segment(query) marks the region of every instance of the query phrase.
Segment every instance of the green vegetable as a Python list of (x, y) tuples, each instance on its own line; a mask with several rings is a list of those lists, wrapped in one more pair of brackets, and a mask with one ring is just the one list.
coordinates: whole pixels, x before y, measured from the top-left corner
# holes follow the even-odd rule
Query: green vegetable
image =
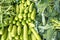
[(35, 26), (36, 25), (32, 23), (28, 23), (28, 24), (30, 28), (34, 28)]
[(21, 35), (21, 30), (22, 32), (21, 26), (22, 25), (18, 26), (17, 31), (18, 35)]
[(42, 40), (38, 33), (36, 32), (34, 28), (30, 28), (30, 29), (35, 36), (37, 40)]
[(21, 12), (18, 16), (19, 19), (22, 19), (23, 18), (23, 14)]
[(6, 40), (9, 40), (8, 36)]
[(2, 34), (1, 40), (6, 40), (7, 36), (7, 30), (5, 28), (4, 33), (5, 34)]
[(2, 35), (2, 29), (0, 29), (0, 35)]
[(9, 23), (12, 23), (13, 21), (13, 17), (10, 17)]
[(31, 19), (34, 20), (35, 20), (36, 14), (36, 9), (33, 9), (33, 10), (31, 14)]
[[(1, 9), (0, 12), (2, 16), (0, 17), (2, 19), (0, 20), (0, 24), (2, 24), (2, 28), (0, 28), (0, 29), (2, 29), (2, 30), (0, 30), (0, 36), (1, 36), (1, 40), (41, 40), (41, 38), (40, 37), (39, 34), (36, 32), (36, 30), (34, 29), (35, 28), (36, 12), (37, 12), (35, 7), (36, 7), (34, 2), (34, 0), (33, 1), (32, 0), (17, 0), (15, 1), (13, 0), (13, 1), (11, 1), (11, 3), (7, 3), (7, 4), (4, 2), (8, 0), (3, 1), (3, 3), (0, 5), (2, 7), (0, 9)], [(4, 4), (2, 5), (2, 4)], [(9, 4), (7, 5), (7, 4)], [(5, 26), (7, 26), (5, 27)]]
[(23, 21), (21, 20), (23, 19), (19, 19), (19, 22)]
[(27, 37), (29, 37), (29, 40), (32, 40), (31, 35), (31, 34)]
[(30, 0), (27, 0), (27, 5), (30, 5), (31, 4)]
[(30, 17), (29, 19), (28, 17), (28, 22), (32, 22)]
[(16, 24), (16, 22), (17, 21), (13, 20), (13, 24)]
[(32, 17), (31, 16), (31, 13), (28, 13), (28, 18)]
[(34, 5), (32, 2), (29, 8), (29, 12), (32, 12), (33, 8), (33, 4)]
[(20, 26), (20, 22), (18, 20), (16, 24), (18, 26)]
[(9, 23), (8, 19), (5, 19), (4, 22), (5, 25), (8, 25)]
[(20, 13), (23, 13), (24, 11), (24, 4), (22, 2), (19, 6), (20, 10)]
[(12, 37), (11, 32), (9, 32), (7, 37), (8, 37), (9, 40), (12, 40)]
[(28, 40), (28, 28), (26, 24), (25, 23), (23, 30), (23, 36), (24, 40)]
[(25, 25), (26, 23), (27, 22), (23, 20), (22, 23), (22, 25)]
[(23, 16), (23, 20), (26, 20), (27, 18), (26, 14), (27, 16), (27, 14), (24, 13)]
[(19, 11), (19, 6), (20, 5), (16, 4), (16, 12), (18, 15)]
[(27, 2), (25, 2), (24, 5), (25, 9), (27, 6)]
[(20, 40), (23, 40), (23, 27), (21, 30)]
[(17, 15), (15, 18), (16, 22), (18, 19)]
[(26, 23), (29, 24), (32, 20), (30, 18), (26, 20)]
[(25, 3), (25, 0), (22, 0), (22, 3)]
[(11, 32), (13, 27), (11, 23), (8, 28), (8, 31)]
[(12, 37), (15, 37), (17, 32), (17, 29), (16, 25), (13, 25), (13, 26), (11, 34)]
[(32, 40), (37, 40), (34, 34), (32, 32), (31, 36)]
[(26, 10), (25, 8), (24, 13), (28, 13), (28, 9), (30, 8), (26, 7)]
[(16, 38), (14, 39), (19, 40), (19, 36), (18, 35), (14, 37)]

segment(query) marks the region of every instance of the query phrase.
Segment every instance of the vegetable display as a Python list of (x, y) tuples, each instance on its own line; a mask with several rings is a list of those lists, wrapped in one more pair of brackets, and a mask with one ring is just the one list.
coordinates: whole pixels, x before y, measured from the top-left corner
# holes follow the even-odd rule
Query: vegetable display
[(60, 40), (60, 0), (0, 0), (0, 40)]
[[(6, 33), (4, 32), (4, 33), (0, 33), (0, 34), (3, 34), (1, 35), (1, 40), (34, 40), (35, 37), (35, 40), (42, 40), (41, 37), (39, 36), (39, 33), (34, 28), (35, 26), (36, 13), (38, 12), (36, 11), (35, 3), (33, 1), (26, 0), (26, 1), (25, 0), (22, 0), (17, 3), (15, 5), (10, 5), (11, 7), (10, 9), (8, 8), (9, 10), (6, 12), (3, 13), (3, 24), (5, 25), (2, 28), (4, 28), (6, 30)], [(30, 39), (29, 37), (31, 37)], [(29, 31), (30, 30), (30, 32)], [(31, 33), (29, 34), (29, 33)], [(2, 8), (1, 8), (2, 9)], [(12, 8), (12, 9), (11, 8)], [(7, 30), (6, 29), (7, 29)], [(29, 35), (30, 35), (30, 36)]]

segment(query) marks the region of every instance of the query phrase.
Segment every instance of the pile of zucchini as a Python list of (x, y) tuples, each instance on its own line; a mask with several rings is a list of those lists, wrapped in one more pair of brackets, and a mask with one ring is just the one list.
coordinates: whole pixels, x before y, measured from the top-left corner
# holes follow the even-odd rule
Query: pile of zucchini
[(4, 6), (3, 4), (0, 8), (0, 10), (3, 12), (2, 15), (3, 19), (2, 17), (3, 20), (2, 21), (3, 24), (1, 28), (0, 26), (0, 40), (41, 40), (41, 37), (40, 36), (35, 29), (35, 23), (36, 15), (37, 11), (36, 10), (35, 3), (31, 1), (27, 0), (26, 1), (24, 0), (20, 0), (22, 1), (18, 1), (20, 2), (14, 5), (8, 5), (10, 6), (6, 11), (6, 9), (5, 7), (5, 11), (2, 11), (2, 8), (4, 10), (2, 7), (3, 6)]

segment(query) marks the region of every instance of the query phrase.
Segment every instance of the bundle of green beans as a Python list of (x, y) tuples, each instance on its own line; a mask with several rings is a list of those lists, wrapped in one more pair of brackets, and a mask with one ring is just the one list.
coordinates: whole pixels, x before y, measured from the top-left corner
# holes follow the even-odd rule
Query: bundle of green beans
[[(5, 25), (2, 29), (3, 29), (0, 34), (1, 34), (1, 40), (42, 40), (39, 34), (38, 34), (37, 31), (34, 29), (35, 28), (35, 19), (36, 19), (36, 7), (35, 7), (35, 3), (29, 0), (26, 0), (26, 1), (25, 0), (21, 0), (19, 4), (14, 5), (15, 7), (14, 8), (7, 11), (8, 14), (3, 14), (3, 15), (5, 18), (3, 18), (3, 23)], [(12, 8), (12, 7), (11, 7)], [(5, 30), (5, 31), (4, 30)], [(3, 32), (4, 31), (4, 32)]]

